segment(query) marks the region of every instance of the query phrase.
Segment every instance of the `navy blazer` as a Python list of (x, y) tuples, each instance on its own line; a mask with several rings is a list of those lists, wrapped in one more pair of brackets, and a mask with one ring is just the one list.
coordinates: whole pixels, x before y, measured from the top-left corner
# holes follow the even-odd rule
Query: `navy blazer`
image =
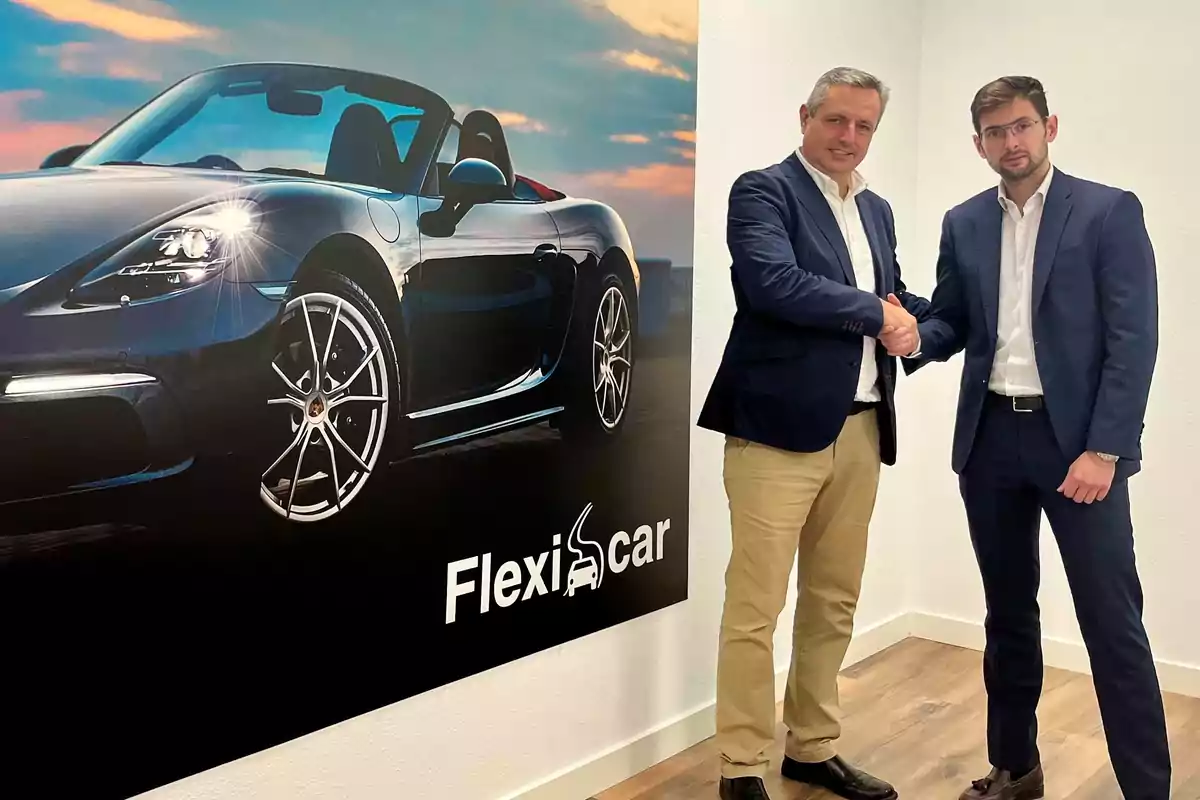
[[(930, 302), (908, 293), (899, 273), (893, 213), (888, 203), (873, 192), (861, 191), (856, 200), (873, 253), (877, 287), (857, 288), (850, 255), (830, 206), (795, 152), (780, 163), (741, 175), (733, 184), (729, 198), (727, 241), (732, 258), (731, 275), (736, 309), (725, 351), (698, 419), (699, 427), (785, 450), (800, 452), (817, 452), (835, 442), (853, 406), (863, 355), (863, 336), (877, 336), (883, 325), (882, 299), (894, 292), (908, 311), (920, 320)], [(896, 376), (895, 361), (878, 342), (874, 351), (879, 369), (881, 456), (886, 465), (896, 463), (896, 436), (893, 394)]]
[[(1158, 346), (1158, 312), (1155, 258), (1139, 199), (1131, 192), (1080, 179), (1056, 170), (1048, 191), (1036, 244), (1031, 306), (1033, 338), (1045, 405), (1058, 444), (1069, 461), (1089, 450), (1119, 455), (1118, 478), (1140, 471), (1142, 431)], [(930, 361), (944, 361), (965, 350), (952, 457), (954, 471), (961, 473), (969, 457), (986, 395), (997, 343), (997, 324), (1003, 211), (993, 187), (952, 208), (943, 218), (936, 284), (927, 318), (920, 323), (921, 357), (903, 362), (909, 374)]]

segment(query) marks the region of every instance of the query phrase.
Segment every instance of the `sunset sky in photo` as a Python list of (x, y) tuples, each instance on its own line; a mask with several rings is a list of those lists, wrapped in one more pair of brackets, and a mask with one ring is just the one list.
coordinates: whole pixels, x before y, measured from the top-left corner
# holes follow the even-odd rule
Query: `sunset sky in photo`
[(639, 257), (666, 257), (681, 265), (691, 265), (695, 142), (697, 0), (397, 0), (391, 3), (349, 0), (0, 0), (0, 173), (33, 169), (51, 152), (65, 145), (88, 142), (170, 84), (200, 69), (226, 63), (272, 61), (318, 63), (378, 72), (422, 84), (442, 94), (460, 112), (483, 107), (495, 112), (507, 126), (515, 170), (568, 192), (609, 202), (625, 217)]

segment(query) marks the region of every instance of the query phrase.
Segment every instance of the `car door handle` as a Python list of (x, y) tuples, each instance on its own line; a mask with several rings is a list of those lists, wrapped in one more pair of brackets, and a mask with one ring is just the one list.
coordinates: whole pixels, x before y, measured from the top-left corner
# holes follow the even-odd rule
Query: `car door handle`
[(557, 254), (559, 251), (558, 247), (552, 244), (546, 243), (537, 246), (534, 250), (534, 255), (539, 259), (543, 259)]

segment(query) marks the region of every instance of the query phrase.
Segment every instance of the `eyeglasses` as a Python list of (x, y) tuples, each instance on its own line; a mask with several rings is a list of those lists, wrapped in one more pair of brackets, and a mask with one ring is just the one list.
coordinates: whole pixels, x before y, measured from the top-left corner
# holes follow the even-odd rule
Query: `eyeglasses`
[(1018, 138), (1022, 137), (1035, 127), (1041, 120), (1024, 118), (1009, 124), (989, 127), (983, 131), (984, 138), (989, 141), (1000, 142), (1004, 141), (1007, 137), (1008, 132), (1011, 130)]

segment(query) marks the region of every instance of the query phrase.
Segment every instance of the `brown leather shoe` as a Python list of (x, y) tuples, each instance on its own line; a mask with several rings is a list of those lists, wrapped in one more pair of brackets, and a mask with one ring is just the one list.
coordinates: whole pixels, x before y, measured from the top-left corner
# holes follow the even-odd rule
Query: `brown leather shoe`
[(971, 787), (961, 794), (959, 800), (1041, 800), (1045, 795), (1043, 768), (1039, 765), (1031, 771), (1015, 781), (1010, 772), (993, 768), (986, 777), (973, 781)]

